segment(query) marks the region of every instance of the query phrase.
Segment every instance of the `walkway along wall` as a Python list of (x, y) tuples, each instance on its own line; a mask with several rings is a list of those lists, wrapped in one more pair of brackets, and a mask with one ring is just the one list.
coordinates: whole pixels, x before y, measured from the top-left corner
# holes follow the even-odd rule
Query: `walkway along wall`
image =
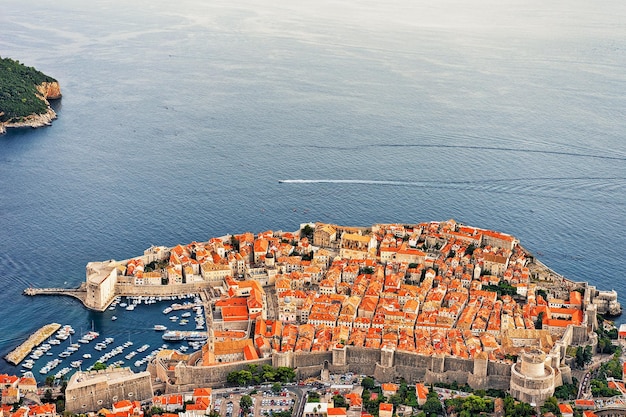
[[(250, 364), (294, 367), (298, 378), (319, 377), (326, 362), (331, 373), (341, 373), (350, 371), (356, 374), (375, 376), (385, 382), (400, 378), (410, 381), (423, 381), (427, 383), (455, 381), (460, 384), (468, 383), (473, 389), (484, 389), (488, 388), (509, 389), (512, 363), (489, 361), (480, 358), (468, 359), (438, 355), (428, 356), (405, 351), (394, 351), (389, 365), (389, 356), (381, 363), (382, 350), (359, 347), (347, 346), (344, 365), (342, 356), (331, 352), (294, 352), (275, 353), (269, 358), (246, 362), (240, 362), (209, 366), (195, 366), (180, 364), (175, 369), (175, 385), (168, 386), (167, 390), (171, 392), (205, 386), (216, 387), (225, 384), (228, 373), (243, 369)], [(333, 357), (337, 363), (333, 364)]]
[(192, 366), (188, 365), (183, 362), (176, 366), (174, 372), (175, 377), (174, 384), (168, 384), (166, 388), (166, 392), (181, 392), (193, 390), (194, 388), (209, 387), (222, 387), (227, 381), (227, 377), (230, 372), (237, 371), (244, 369), (249, 365), (256, 365), (260, 366), (267, 365), (272, 365), (272, 358), (258, 359), (260, 360), (246, 361), (207, 366)]

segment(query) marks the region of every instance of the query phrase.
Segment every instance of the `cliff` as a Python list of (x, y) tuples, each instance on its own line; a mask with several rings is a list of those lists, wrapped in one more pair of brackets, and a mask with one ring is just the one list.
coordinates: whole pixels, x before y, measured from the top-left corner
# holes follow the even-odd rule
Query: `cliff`
[[(36, 86), (37, 91), (41, 93), (36, 96), (45, 103), (46, 111), (42, 113), (35, 113), (17, 118), (12, 118), (5, 122), (0, 122), (0, 134), (6, 133), (6, 128), (20, 128), (27, 127), (36, 128), (51, 125), (52, 120), (57, 118), (56, 112), (50, 107), (49, 99), (58, 99), (62, 96), (58, 82), (54, 81), (55, 82), (44, 82)], [(4, 112), (0, 112), (0, 116), (4, 115)]]
[(61, 95), (59, 83), (54, 79), (31, 67), (27, 67), (17, 61), (6, 58), (0, 58), (0, 134), (5, 133), (7, 128), (31, 127), (38, 127), (50, 125), (52, 120), (57, 117), (48, 100), (59, 99)]

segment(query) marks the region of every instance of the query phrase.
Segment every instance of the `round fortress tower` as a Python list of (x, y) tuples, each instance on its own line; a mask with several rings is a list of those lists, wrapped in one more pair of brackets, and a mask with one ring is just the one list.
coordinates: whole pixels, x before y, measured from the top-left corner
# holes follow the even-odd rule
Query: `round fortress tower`
[(546, 355), (542, 352), (538, 350), (534, 350), (530, 352), (523, 352), (521, 356), (521, 373), (528, 377), (540, 378), (544, 376), (546, 372), (545, 367), (545, 359)]
[(534, 348), (525, 351), (521, 353), (518, 362), (512, 365), (511, 372), (510, 391), (512, 396), (518, 400), (539, 406), (543, 405), (546, 399), (554, 394), (555, 384), (555, 370), (550, 366), (546, 364), (546, 357), (545, 353), (538, 349)]

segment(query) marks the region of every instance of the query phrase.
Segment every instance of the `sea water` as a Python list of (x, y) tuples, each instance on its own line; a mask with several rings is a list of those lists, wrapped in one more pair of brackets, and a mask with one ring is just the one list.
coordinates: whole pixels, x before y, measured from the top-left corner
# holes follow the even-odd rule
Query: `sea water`
[[(91, 312), (71, 298), (22, 296), (24, 287), (74, 287), (84, 281), (86, 262), (135, 257), (151, 245), (174, 245), (231, 233), (297, 229), (302, 222), (317, 221), (366, 226), (378, 222), (417, 222), (450, 219), (515, 235), (546, 264), (568, 278), (619, 291), (622, 304), (626, 299), (624, 272), (626, 185), (626, 103), (625, 4), (616, 0), (598, 4), (580, 1), (442, 2), (411, 1), (299, 2), (250, 0), (241, 2), (186, 0), (175, 2), (114, 0), (42, 2), (7, 0), (0, 15), (0, 54), (33, 66), (59, 80), (64, 98), (53, 104), (60, 115), (50, 128), (13, 131), (0, 138), (0, 303), (0, 355), (4, 355), (46, 322), (70, 324), (80, 333), (94, 328), (106, 336), (158, 346), (163, 342), (151, 326), (162, 322), (165, 303), (139, 307), (135, 311)], [(20, 369), (0, 360), (1, 372), (18, 373)]]

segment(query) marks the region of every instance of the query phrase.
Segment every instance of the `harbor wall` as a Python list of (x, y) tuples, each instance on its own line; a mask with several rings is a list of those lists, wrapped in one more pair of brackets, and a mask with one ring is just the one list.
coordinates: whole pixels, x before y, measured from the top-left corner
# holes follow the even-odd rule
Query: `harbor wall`
[(140, 401), (151, 399), (153, 395), (150, 372), (144, 372), (134, 374), (127, 368), (118, 368), (99, 371), (79, 372), (72, 376), (65, 392), (66, 400), (66, 410), (75, 413), (83, 413), (104, 408), (110, 408), (115, 402), (123, 400)]
[(126, 283), (118, 281), (115, 287), (115, 296), (176, 296), (180, 294), (197, 293), (202, 291), (211, 287), (210, 283), (206, 282), (197, 283), (181, 284), (155, 285), (135, 285), (131, 283)]

